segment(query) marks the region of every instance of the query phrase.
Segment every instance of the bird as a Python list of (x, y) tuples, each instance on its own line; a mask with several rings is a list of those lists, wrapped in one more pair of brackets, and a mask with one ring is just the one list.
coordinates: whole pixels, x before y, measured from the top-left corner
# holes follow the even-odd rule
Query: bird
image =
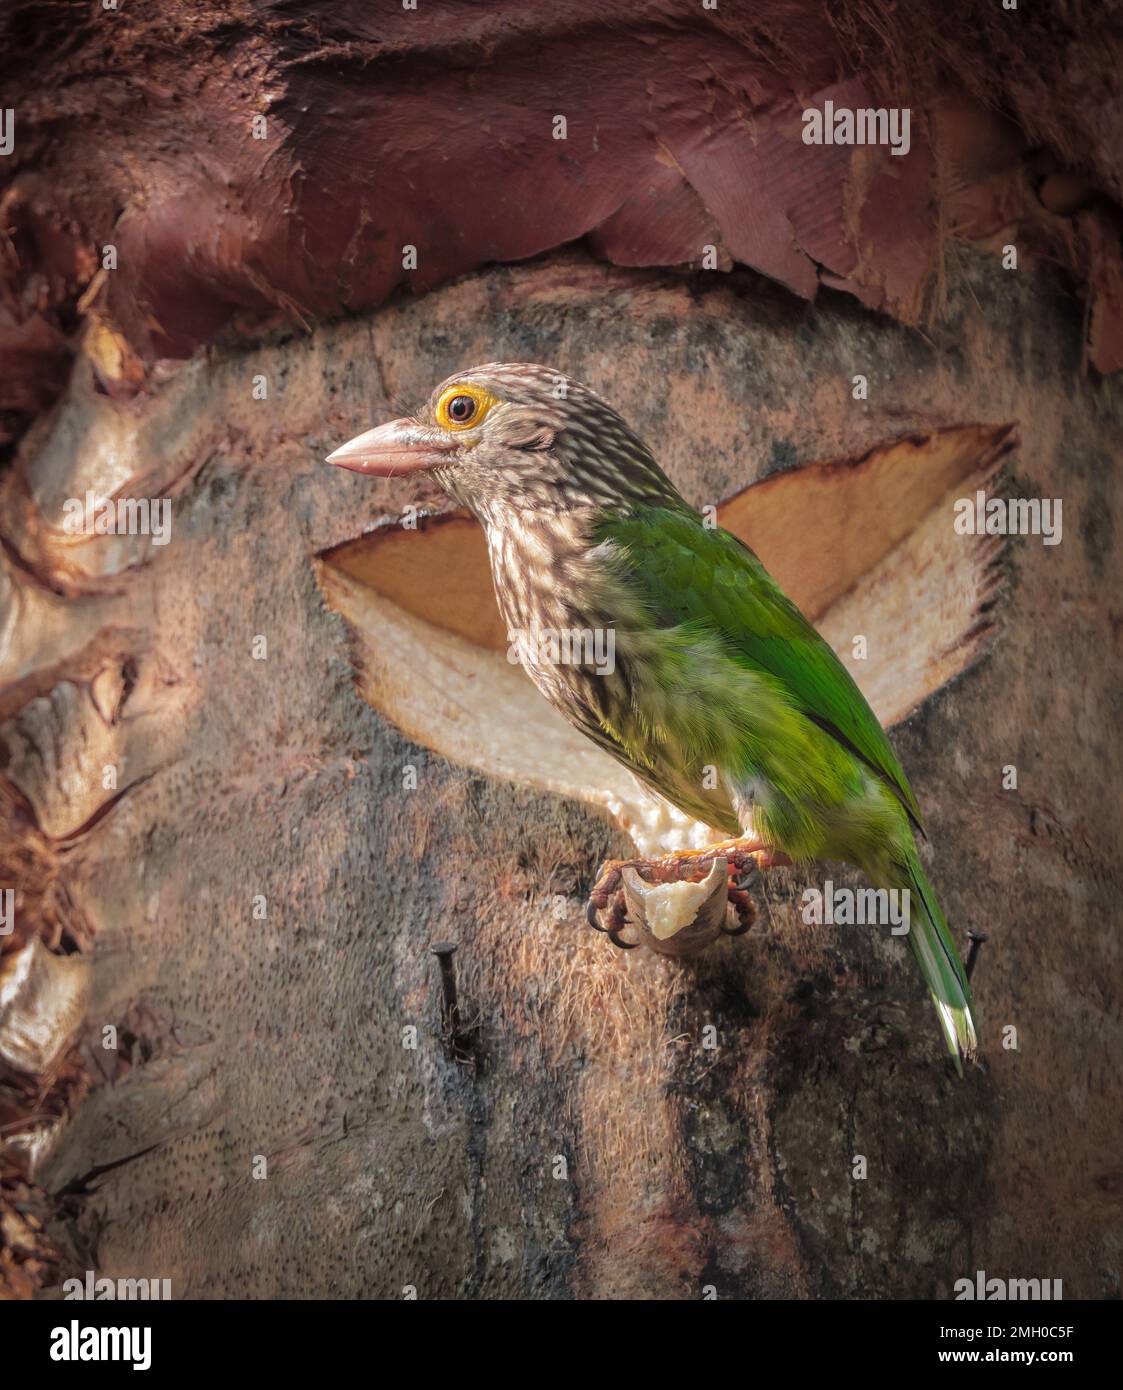
[(836, 654), (741, 540), (690, 507), (639, 435), (591, 388), (553, 368), (529, 363), (490, 363), (457, 373), (437, 386), (419, 412), (363, 432), (331, 453), (326, 461), (360, 473), (389, 477), (424, 471), (484, 527), (496, 599), (509, 633), (611, 631), (615, 650), (611, 669), (551, 659), (548, 644), (525, 640), (518, 649), (525, 669), (543, 696), (578, 729), (679, 810), (730, 837), (728, 842), (804, 865), (826, 860), (853, 864), (876, 886), (907, 894), (909, 941), (958, 1074), (979, 1049), (972, 996), (965, 968), (919, 856), (916, 835), (924, 833), (917, 799), (880, 723)]

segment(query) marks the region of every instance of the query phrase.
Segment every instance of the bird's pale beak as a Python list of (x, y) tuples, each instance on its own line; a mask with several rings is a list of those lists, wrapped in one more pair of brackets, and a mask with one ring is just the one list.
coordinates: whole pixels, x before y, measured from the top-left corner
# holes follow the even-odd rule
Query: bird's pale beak
[(431, 434), (410, 419), (398, 419), (358, 435), (327, 456), (327, 462), (361, 473), (379, 476), (395, 476), (403, 473), (437, 468), (449, 462), (449, 452), (455, 448), (455, 443), (435, 440)]

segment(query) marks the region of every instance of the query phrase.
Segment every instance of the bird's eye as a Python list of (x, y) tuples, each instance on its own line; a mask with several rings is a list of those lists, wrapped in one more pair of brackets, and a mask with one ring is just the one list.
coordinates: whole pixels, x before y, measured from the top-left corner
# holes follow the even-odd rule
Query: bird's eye
[(435, 407), (436, 424), (447, 430), (465, 430), (479, 426), (492, 407), (499, 403), (496, 397), (487, 389), (472, 382), (465, 382), (451, 385), (443, 391)]

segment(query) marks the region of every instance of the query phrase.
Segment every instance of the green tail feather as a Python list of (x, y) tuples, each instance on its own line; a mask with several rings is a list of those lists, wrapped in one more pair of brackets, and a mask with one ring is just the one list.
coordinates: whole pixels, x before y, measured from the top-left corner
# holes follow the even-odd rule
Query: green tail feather
[(974, 1003), (965, 970), (934, 892), (914, 852), (901, 868), (901, 881), (897, 886), (910, 890), (910, 927), (908, 938), (935, 1005), (945, 1040), (959, 1075), (963, 1074), (961, 1058), (973, 1059), (977, 1053), (978, 1043), (973, 1013)]

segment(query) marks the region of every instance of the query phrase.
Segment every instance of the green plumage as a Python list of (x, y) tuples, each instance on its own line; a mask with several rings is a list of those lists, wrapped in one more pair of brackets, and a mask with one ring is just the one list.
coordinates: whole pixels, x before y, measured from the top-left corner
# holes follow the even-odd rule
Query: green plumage
[(598, 538), (612, 540), (627, 556), (627, 581), (661, 627), (687, 623), (720, 638), (730, 659), (751, 670), (770, 674), (778, 692), (797, 711), (826, 727), (890, 786), (918, 827), (921, 813), (889, 741), (861, 692), (832, 649), (777, 586), (754, 553), (734, 536), (719, 528), (705, 528), (694, 513), (647, 506), (625, 517), (605, 516), (597, 529)]
[(956, 1063), (977, 1050), (971, 998), (962, 964), (918, 857), (912, 829), (921, 827), (918, 805), (882, 728), (840, 660), (770, 578), (754, 554), (725, 531), (707, 528), (683, 500), (648, 448), (615, 410), (587, 387), (543, 365), (493, 362), (447, 379), (417, 416), (362, 435), (331, 458), (362, 471), (391, 474), (400, 468), (430, 468), (452, 497), (471, 509), (485, 529), (497, 598), (509, 631), (610, 629), (615, 635), (615, 669), (610, 672), (523, 655), (524, 666), (544, 696), (573, 723), (683, 812), (732, 836), (752, 835), (797, 862), (838, 859), (858, 866), (877, 887), (909, 892), (910, 940)]
[(919, 861), (910, 822), (920, 826), (919, 806), (875, 714), (833, 651), (775, 584), (752, 551), (724, 530), (707, 528), (686, 507), (636, 506), (623, 515), (603, 510), (593, 528), (604, 571), (579, 606), (616, 627), (620, 679), (600, 708), (600, 740), (659, 792), (688, 813), (735, 834), (752, 825), (768, 843), (797, 861), (840, 860), (857, 865), (879, 887), (909, 890), (910, 942), (933, 997), (950, 1053), (973, 1055), (976, 1045), (970, 992), (959, 956)]

